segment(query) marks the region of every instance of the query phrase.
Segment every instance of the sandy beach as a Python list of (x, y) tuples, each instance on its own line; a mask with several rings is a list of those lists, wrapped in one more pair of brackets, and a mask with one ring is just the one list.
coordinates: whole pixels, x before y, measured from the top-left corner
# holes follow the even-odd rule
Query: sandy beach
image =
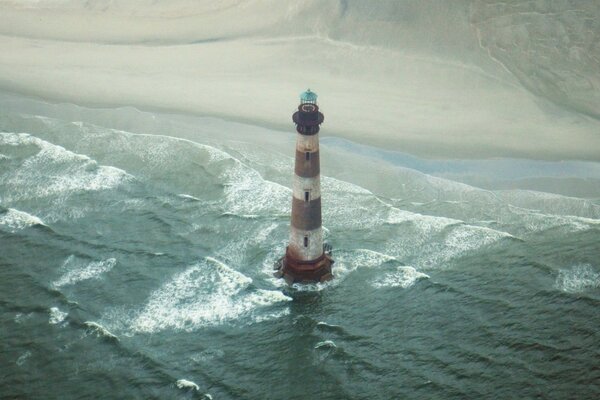
[[(0, 1), (0, 89), (47, 100), (97, 107), (131, 106), (143, 110), (157, 110), (221, 118), (285, 130), (298, 93), (309, 86), (318, 93), (327, 116), (322, 134), (431, 158), (481, 158), (514, 157), (550, 160), (600, 160), (599, 49), (593, 41), (598, 10), (592, 3), (574, 2), (568, 7), (554, 4), (502, 6), (480, 1), (451, 2), (379, 2), (373, 7), (357, 1), (246, 1), (196, 2), (185, 0), (157, 3), (149, 1), (109, 2), (44, 1)], [(504, 52), (505, 41), (516, 45)]]

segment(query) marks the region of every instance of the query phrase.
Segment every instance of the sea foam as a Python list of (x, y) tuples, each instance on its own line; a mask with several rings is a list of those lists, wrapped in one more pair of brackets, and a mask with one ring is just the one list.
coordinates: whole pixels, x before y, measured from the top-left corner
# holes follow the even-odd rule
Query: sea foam
[[(265, 320), (267, 314), (261, 309), (292, 300), (279, 291), (250, 288), (252, 279), (210, 256), (201, 262), (188, 268), (184, 271), (176, 274), (172, 279), (150, 295), (148, 302), (132, 321), (131, 328), (134, 332), (155, 332), (168, 329), (192, 331), (201, 327), (222, 324), (245, 316), (255, 322)], [(275, 317), (281, 314), (275, 313), (270, 315)]]
[(19, 230), (21, 230), (34, 225), (45, 225), (43, 221), (39, 218), (33, 215), (15, 209), (9, 208), (4, 213), (0, 215), (0, 229), (4, 228), (5, 229), (13, 233)]
[(273, 182), (263, 179), (261, 175), (255, 170), (245, 165), (236, 159), (232, 158), (234, 164), (225, 170), (220, 176), (220, 180), (224, 182), (224, 186), (225, 202), (224, 206), (226, 211), (236, 215), (279, 214), (288, 214), (290, 209), (291, 189)]
[(117, 262), (115, 258), (110, 258), (103, 260), (91, 262), (77, 258), (71, 254), (64, 262), (60, 269), (67, 270), (60, 278), (53, 283), (53, 287), (60, 287), (74, 284), (81, 281), (92, 279), (98, 279), (103, 274), (113, 269)]
[(584, 264), (580, 265), (576, 265), (568, 269), (561, 269), (559, 272), (555, 282), (555, 288), (568, 293), (581, 293), (591, 289), (595, 289), (600, 288), (600, 273), (589, 264)]
[(372, 282), (372, 286), (376, 288), (389, 287), (394, 287), (407, 288), (415, 284), (416, 281), (429, 278), (429, 275), (419, 272), (415, 268), (408, 266), (398, 266), (395, 271), (387, 273)]
[(49, 311), (49, 323), (53, 325), (59, 324), (60, 323), (64, 321), (68, 314), (67, 312), (64, 312), (60, 310), (60, 309), (56, 307), (52, 307)]
[(134, 178), (123, 170), (110, 166), (102, 166), (87, 156), (69, 151), (62, 147), (25, 133), (0, 133), (0, 145), (23, 147), (37, 147), (38, 151), (24, 159), (19, 169), (8, 173), (4, 178), (4, 183), (8, 189), (2, 200), (9, 202), (18, 200), (43, 197), (62, 197), (78, 191), (96, 191), (114, 188)]

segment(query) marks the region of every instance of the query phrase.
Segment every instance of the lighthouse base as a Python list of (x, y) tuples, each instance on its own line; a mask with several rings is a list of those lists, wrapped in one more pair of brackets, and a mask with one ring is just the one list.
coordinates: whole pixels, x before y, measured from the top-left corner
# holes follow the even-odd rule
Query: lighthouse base
[(291, 255), (288, 248), (286, 251), (286, 255), (277, 262), (275, 275), (279, 277), (283, 277), (289, 285), (296, 283), (315, 283), (327, 281), (333, 278), (331, 265), (335, 262), (325, 251), (319, 258), (310, 261), (298, 260)]

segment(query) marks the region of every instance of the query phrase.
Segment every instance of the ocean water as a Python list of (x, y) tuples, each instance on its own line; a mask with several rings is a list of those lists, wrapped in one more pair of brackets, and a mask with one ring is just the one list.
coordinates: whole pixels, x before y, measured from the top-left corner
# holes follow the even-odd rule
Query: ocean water
[(323, 218), (326, 238), (333, 248), (335, 280), (325, 284), (288, 287), (272, 275), (273, 263), (284, 253), (289, 227), (294, 134), (212, 119), (169, 116), (126, 110), (86, 110), (67, 105), (46, 105), (43, 112), (18, 113), (6, 101), (0, 115), (0, 398), (120, 398), (291, 399), (498, 398), (591, 399), (600, 396), (600, 200), (525, 190), (486, 190), (384, 160), (361, 147), (325, 137), (322, 142)]

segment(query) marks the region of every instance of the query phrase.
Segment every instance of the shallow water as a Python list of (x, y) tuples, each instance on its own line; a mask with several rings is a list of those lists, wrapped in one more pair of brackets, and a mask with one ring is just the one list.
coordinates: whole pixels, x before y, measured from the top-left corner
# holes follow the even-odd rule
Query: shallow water
[[(208, 119), (196, 119), (197, 128), (167, 116), (157, 116), (156, 128), (145, 128), (138, 116), (137, 129), (122, 130), (129, 122), (117, 119), (104, 125), (60, 117), (8, 112), (0, 113), (0, 323), (1, 397), (6, 398), (272, 398), (533, 398), (595, 398), (600, 392), (600, 333), (600, 206), (598, 201), (523, 190), (483, 190), (348, 150), (348, 145), (327, 137), (323, 141), (323, 217), (327, 240), (333, 247), (335, 279), (331, 283), (289, 288), (271, 275), (274, 261), (283, 254), (289, 227), (293, 134)], [(123, 110), (103, 111), (98, 112), (117, 117)]]

